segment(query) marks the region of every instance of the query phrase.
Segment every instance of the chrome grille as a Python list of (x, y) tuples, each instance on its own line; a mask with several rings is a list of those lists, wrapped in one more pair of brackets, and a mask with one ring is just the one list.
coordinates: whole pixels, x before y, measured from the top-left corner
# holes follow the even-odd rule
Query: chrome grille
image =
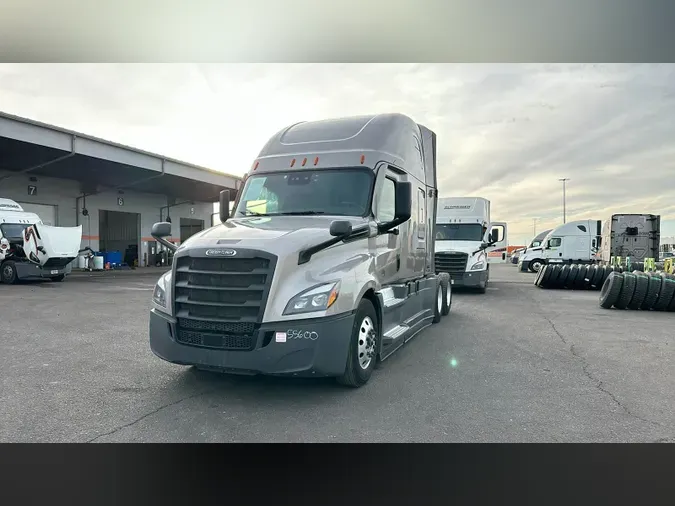
[(435, 255), (435, 269), (437, 273), (444, 272), (451, 274), (459, 274), (465, 272), (468, 258), (468, 254), (457, 252), (437, 252)]
[[(236, 258), (216, 258), (184, 256), (175, 259), (174, 309), (177, 319), (176, 340), (184, 344), (231, 350), (251, 350), (255, 348), (259, 325), (262, 319), (276, 261), (275, 256), (264, 257), (258, 254), (250, 257)], [(250, 252), (239, 251), (243, 256)]]

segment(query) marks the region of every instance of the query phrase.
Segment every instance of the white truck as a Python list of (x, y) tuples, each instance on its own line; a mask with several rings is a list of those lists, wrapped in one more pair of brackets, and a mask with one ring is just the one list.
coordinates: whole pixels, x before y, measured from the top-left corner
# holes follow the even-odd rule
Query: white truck
[(544, 265), (550, 263), (564, 263), (587, 264), (596, 262), (601, 241), (602, 224), (601, 220), (577, 220), (559, 226), (551, 230), (543, 239), (540, 246), (530, 249), (520, 259), (521, 270), (536, 272)]
[(538, 271), (542, 264), (532, 263), (531, 261), (536, 259), (541, 256), (542, 247), (542, 243), (545, 237), (550, 233), (552, 229), (548, 229), (536, 235), (519, 255), (517, 263), (520, 271), (525, 271), (530, 270), (534, 272)]
[(480, 292), (485, 293), (489, 282), (490, 252), (498, 252), (498, 261), (506, 262), (507, 234), (507, 224), (503, 222), (491, 222), (490, 201), (480, 197), (449, 197), (439, 198), (435, 232), (436, 245), (435, 258), (436, 271), (449, 273), (452, 285), (478, 288)]
[(71, 270), (71, 262), (77, 257), (80, 247), (83, 227), (57, 227), (45, 225), (37, 214), (24, 211), (21, 205), (10, 199), (0, 198), (0, 280), (6, 284), (13, 284), (20, 280), (45, 278), (61, 282)]
[(619, 257), (623, 259), (630, 257), (632, 261), (643, 261), (647, 258), (660, 259), (659, 249), (660, 241), (660, 216), (651, 214), (613, 214), (604, 223), (600, 248), (599, 259), (606, 263), (610, 262), (612, 257)]

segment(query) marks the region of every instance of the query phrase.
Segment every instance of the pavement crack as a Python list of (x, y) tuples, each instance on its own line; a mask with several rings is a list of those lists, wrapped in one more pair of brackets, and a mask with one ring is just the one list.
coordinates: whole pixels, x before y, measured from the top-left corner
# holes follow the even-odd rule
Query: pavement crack
[(595, 388), (610, 398), (615, 405), (622, 409), (625, 414), (638, 420), (658, 426), (661, 425), (657, 422), (641, 417), (633, 412), (614, 395), (611, 391), (607, 389), (602, 381), (593, 375), (589, 368), (589, 362), (577, 350), (574, 343), (570, 344), (556, 327), (553, 321), (547, 315), (542, 312), (543, 318), (547, 321), (554, 332), (565, 345), (569, 345), (569, 351), (574, 358), (581, 363), (584, 375), (594, 384)]
[(167, 408), (170, 408), (183, 402), (189, 400), (208, 394), (215, 390), (211, 389), (183, 397), (177, 400), (164, 404), (126, 424), (120, 426), (106, 433), (100, 434), (93, 438), (84, 442), (87, 443), (91, 443), (96, 441), (101, 438), (114, 434), (126, 428), (130, 427), (143, 420)]

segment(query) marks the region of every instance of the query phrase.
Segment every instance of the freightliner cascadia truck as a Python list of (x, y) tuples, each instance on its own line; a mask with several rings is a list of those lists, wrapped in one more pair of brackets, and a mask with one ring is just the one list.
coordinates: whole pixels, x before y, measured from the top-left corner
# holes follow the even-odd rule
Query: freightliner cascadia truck
[(171, 270), (160, 277), (153, 293), (149, 325), (150, 347), (157, 356), (169, 362), (217, 372), (337, 378), (341, 384), (358, 388), (369, 380), (377, 362), (384, 360), (430, 324), (436, 323), (451, 310), (452, 294), (448, 275), (434, 272), (434, 231), (437, 204), (436, 133), (401, 114), (377, 115), (297, 123), (280, 131), (269, 140), (254, 161), (230, 211), (229, 192), (223, 191), (220, 197), (220, 224), (192, 236), (178, 248), (164, 239), (172, 232), (170, 223), (155, 223), (152, 233), (156, 240), (175, 251)]

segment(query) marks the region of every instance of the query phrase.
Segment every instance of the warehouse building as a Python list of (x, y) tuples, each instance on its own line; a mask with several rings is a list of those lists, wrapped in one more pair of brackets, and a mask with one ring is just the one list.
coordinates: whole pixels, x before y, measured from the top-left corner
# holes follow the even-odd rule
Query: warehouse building
[(126, 263), (147, 266), (155, 265), (160, 260), (158, 245), (150, 235), (152, 225), (158, 221), (169, 220), (173, 224), (172, 242), (179, 243), (214, 223), (214, 205), (223, 189), (229, 190), (233, 199), (241, 184), (241, 178), (236, 177), (68, 130), (0, 112), (0, 197), (15, 200), (27, 211), (38, 213), (44, 223), (57, 226), (83, 226), (82, 248), (88, 247), (95, 251), (119, 251)]

